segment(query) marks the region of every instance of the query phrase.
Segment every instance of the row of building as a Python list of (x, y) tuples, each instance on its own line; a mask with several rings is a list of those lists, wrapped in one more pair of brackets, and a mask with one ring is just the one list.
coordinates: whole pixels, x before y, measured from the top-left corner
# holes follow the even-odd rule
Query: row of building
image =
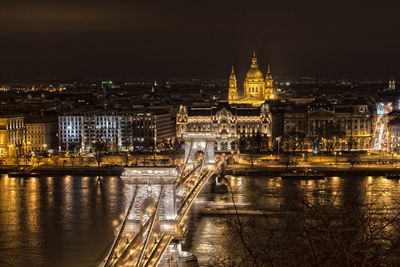
[[(373, 149), (376, 141), (376, 111), (373, 105), (360, 98), (356, 99), (343, 101), (333, 104), (325, 99), (319, 99), (298, 101), (284, 100), (275, 100), (267, 101), (258, 107), (246, 104), (230, 104), (226, 101), (220, 101), (217, 105), (181, 106), (176, 116), (176, 122), (169, 112), (162, 110), (127, 112), (110, 111), (70, 112), (54, 118), (45, 117), (25, 118), (21, 115), (7, 114), (3, 112), (0, 116), (0, 156), (13, 156), (28, 153), (53, 150), (83, 152), (89, 152), (93, 150), (95, 143), (100, 141), (106, 143), (110, 151), (130, 150), (151, 150), (163, 143), (169, 143), (174, 137), (181, 138), (185, 133), (194, 132), (213, 132), (217, 136), (216, 147), (219, 151), (239, 150), (239, 139), (248, 139), (258, 136), (265, 140), (263, 150), (273, 150), (289, 136), (301, 135), (302, 149), (311, 151), (316, 142), (322, 146), (325, 138), (337, 138), (335, 149), (341, 150), (350, 149)], [(394, 128), (393, 137), (397, 136), (398, 130)], [(393, 142), (398, 139), (393, 138)]]
[(217, 136), (216, 149), (226, 151), (237, 149), (240, 140), (257, 136), (264, 140), (262, 150), (272, 150), (285, 143), (298, 142), (292, 146), (297, 146), (306, 151), (324, 149), (324, 142), (328, 142), (328, 139), (335, 139), (334, 149), (373, 149), (376, 135), (376, 105), (361, 98), (356, 97), (344, 99), (331, 99), (311, 97), (298, 99), (290, 98), (278, 98), (273, 86), (273, 80), (270, 67), (268, 67), (266, 78), (258, 68), (257, 60), (254, 53), (250, 68), (243, 83), (243, 94), (239, 95), (236, 76), (232, 69), (229, 85), (227, 101), (223, 101), (218, 104), (203, 106), (182, 106), (177, 114), (177, 137), (181, 138), (185, 133), (194, 132), (213, 132)]
[(336, 138), (335, 149), (340, 150), (352, 149), (365, 150), (374, 148), (375, 126), (375, 115), (374, 107), (361, 99), (356, 99), (337, 104), (331, 104), (325, 100), (316, 99), (308, 103), (299, 103), (288, 101), (274, 101), (266, 102), (259, 107), (255, 107), (247, 105), (231, 105), (227, 102), (221, 102), (217, 105), (211, 106), (200, 106), (181, 107), (177, 115), (177, 137), (181, 138), (185, 133), (194, 132), (214, 132), (217, 137), (216, 146), (218, 150), (225, 151), (238, 148), (238, 143), (241, 138), (248, 139), (257, 135), (265, 140), (263, 150), (274, 150), (278, 144), (294, 136), (299, 136), (298, 141), (303, 150), (310, 152), (317, 143), (323, 149), (324, 141), (329, 138)]
[[(393, 111), (395, 106), (399, 109), (399, 105), (385, 105), (371, 97), (357, 97), (360, 93), (341, 91), (335, 96), (330, 90), (326, 97), (320, 89), (290, 92), (282, 92), (272, 77), (271, 68), (267, 66), (265, 75), (260, 69), (254, 53), (242, 87), (238, 85), (233, 67), (229, 78), (228, 91), (225, 98), (223, 92), (211, 87), (208, 94), (201, 90), (190, 90), (177, 87), (172, 90), (167, 86), (162, 89), (155, 83), (150, 92), (143, 89), (142, 96), (132, 95), (133, 90), (113, 87), (111, 82), (102, 82), (100, 90), (96, 87), (88, 90), (72, 90), (53, 94), (30, 92), (25, 99), (16, 94), (6, 95), (10, 99), (1, 99), (0, 108), (0, 143), (0, 156), (19, 155), (26, 153), (54, 150), (64, 151), (87, 152), (92, 151), (97, 141), (107, 143), (109, 151), (131, 150), (152, 150), (169, 142), (174, 138), (182, 139), (183, 134), (194, 132), (210, 132), (217, 136), (215, 147), (220, 151), (229, 151), (241, 149), (253, 139), (262, 140), (262, 150), (293, 149), (299, 148), (304, 151), (311, 151), (326, 149), (334, 143), (334, 149), (339, 150), (400, 149), (400, 115)], [(395, 95), (395, 82), (391, 81), (387, 91), (391, 97)], [(44, 116), (45, 112), (56, 112), (54, 116)], [(15, 115), (19, 111), (26, 115)]]
[(71, 150), (72, 146), (75, 151), (87, 152), (93, 150), (95, 142), (103, 142), (109, 145), (109, 151), (154, 149), (161, 143), (169, 142), (175, 135), (175, 123), (170, 113), (163, 110), (152, 110), (150, 111), (122, 112), (118, 111), (111, 112), (97, 111), (86, 112), (86, 113), (75, 112), (59, 116), (58, 124), (59, 128), (59, 140), (60, 150)]
[(164, 110), (153, 110), (149, 111), (135, 110), (137, 111), (125, 112), (99, 111), (81, 112), (78, 111), (66, 113), (56, 117), (47, 116), (41, 117), (28, 117), (3, 111), (0, 114), (0, 156), (18, 156), (26, 154), (59, 151), (92, 152), (95, 142), (104, 142), (110, 151), (154, 149), (162, 143), (168, 142), (175, 137), (175, 122), (170, 113)]

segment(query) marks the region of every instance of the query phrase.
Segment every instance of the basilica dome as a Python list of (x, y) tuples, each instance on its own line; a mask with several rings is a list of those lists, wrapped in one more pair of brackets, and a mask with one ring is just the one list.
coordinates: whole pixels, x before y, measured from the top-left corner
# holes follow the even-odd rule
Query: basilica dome
[(263, 79), (263, 73), (257, 68), (252, 68), (247, 72), (246, 77), (246, 79)]
[(273, 92), (274, 90), (273, 85), (273, 81), (269, 65), (268, 68), (266, 76), (264, 76), (263, 72), (259, 69), (255, 52), (253, 52), (253, 56), (251, 60), (250, 68), (247, 72), (246, 77), (243, 84), (243, 92), (242, 96), (238, 96), (237, 80), (234, 71), (233, 66), (229, 80), (229, 87), (228, 100), (230, 104), (250, 104), (258, 107), (267, 100), (274, 98)]
[(251, 67), (249, 71), (247, 72), (246, 76), (246, 80), (250, 79), (251, 80), (259, 79), (263, 80), (263, 74), (258, 68), (257, 59), (255, 55), (255, 52), (253, 52), (253, 55)]

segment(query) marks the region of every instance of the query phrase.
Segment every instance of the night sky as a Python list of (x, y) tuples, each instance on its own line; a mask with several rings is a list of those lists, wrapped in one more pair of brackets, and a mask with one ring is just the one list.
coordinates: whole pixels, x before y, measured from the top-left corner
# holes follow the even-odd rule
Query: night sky
[(249, 67), (251, 54), (254, 48), (259, 59), (260, 67), (264, 72), (268, 63), (276, 75), (314, 75), (318, 73), (320, 77), (339, 78), (347, 77), (358, 78), (385, 78), (390, 75), (400, 78), (400, 5), (393, 1), (302, 1), (187, 1), (153, 1), (149, 0), (135, 1), (66, 1), (2, 0), (0, 8), (0, 80), (15, 79), (49, 78), (68, 79), (109, 78), (115, 79), (162, 78), (227, 78), (233, 63), (241, 79)]

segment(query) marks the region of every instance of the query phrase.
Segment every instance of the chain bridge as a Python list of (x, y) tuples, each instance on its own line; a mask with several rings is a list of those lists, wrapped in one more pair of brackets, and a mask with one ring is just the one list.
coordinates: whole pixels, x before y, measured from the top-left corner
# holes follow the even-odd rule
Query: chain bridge
[(171, 241), (184, 238), (187, 231), (187, 215), (190, 208), (208, 180), (221, 170), (225, 161), (225, 157), (217, 160), (214, 154), (215, 135), (211, 132), (188, 133), (183, 136), (185, 143), (185, 157), (181, 167), (141, 167), (125, 168), (121, 176), (124, 182), (128, 204), (126, 210), (123, 221), (116, 230), (115, 238), (106, 258), (102, 262), (100, 266), (158, 266), (180, 266), (178, 260), (174, 253), (178, 250), (180, 245)]

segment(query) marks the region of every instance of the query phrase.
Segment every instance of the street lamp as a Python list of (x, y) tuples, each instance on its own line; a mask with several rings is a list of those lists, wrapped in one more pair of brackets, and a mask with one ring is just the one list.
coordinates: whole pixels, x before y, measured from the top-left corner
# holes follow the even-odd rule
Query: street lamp
[(13, 156), (12, 155), (12, 148), (15, 146), (13, 144), (9, 144), (8, 148), (9, 146), (9, 157)]
[(335, 165), (337, 165), (337, 153), (338, 152), (334, 151), (335, 159)]
[(27, 144), (26, 153), (28, 153), (28, 150), (31, 151), (31, 141), (27, 141)]
[(278, 146), (277, 157), (279, 157), (280, 147), (281, 137), (277, 137), (274, 139), (278, 142)]
[(155, 127), (154, 132), (154, 152), (153, 150), (154, 154), (154, 161), (153, 163), (156, 167), (156, 154), (157, 138), (157, 130)]

